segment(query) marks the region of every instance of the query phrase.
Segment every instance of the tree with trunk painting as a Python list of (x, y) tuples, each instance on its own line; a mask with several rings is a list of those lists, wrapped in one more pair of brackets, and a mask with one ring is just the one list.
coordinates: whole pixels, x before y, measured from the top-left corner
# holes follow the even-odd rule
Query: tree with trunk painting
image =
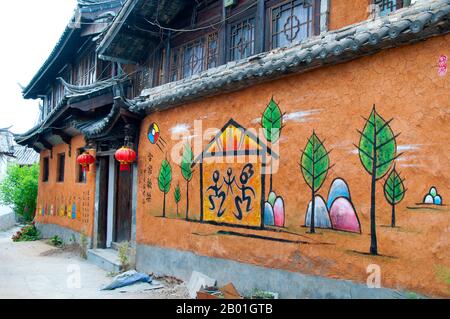
[(177, 218), (179, 215), (179, 204), (181, 200), (181, 192), (180, 187), (178, 184), (177, 186), (174, 193), (174, 198), (177, 208)]
[(396, 205), (402, 201), (404, 197), (407, 190), (405, 189), (404, 184), (404, 179), (402, 179), (399, 173), (396, 169), (395, 164), (393, 169), (386, 179), (384, 186), (384, 194), (386, 199), (392, 208), (391, 227), (396, 227), (396, 210), (395, 212)]
[(164, 160), (161, 167), (158, 179), (158, 185), (161, 192), (163, 192), (164, 196), (163, 207), (163, 216), (165, 219), (166, 215), (166, 197), (170, 190), (172, 179), (172, 169), (168, 161)]
[[(272, 148), (279, 140), (281, 135), (281, 131), (283, 127), (283, 115), (277, 103), (272, 98), (269, 104), (263, 114), (261, 122), (264, 132), (265, 137), (269, 143), (270, 141)], [(273, 159), (271, 159), (270, 166), (270, 183), (269, 187), (271, 193), (273, 190), (273, 176), (272, 172), (273, 168)]]
[(376, 183), (388, 173), (392, 164), (401, 154), (397, 155), (396, 138), (399, 136), (394, 134), (390, 126), (393, 119), (386, 121), (378, 114), (374, 105), (371, 113), (368, 119), (365, 119), (366, 123), (363, 131), (357, 131), (361, 135), (359, 145), (355, 145), (358, 149), (361, 162), (366, 171), (371, 175), (371, 204), (370, 209), (371, 231), (371, 239), (370, 254), (374, 255), (378, 255), (376, 227)]
[(322, 186), (330, 169), (330, 164), (329, 153), (324, 146), (324, 142), (319, 139), (319, 138), (314, 131), (312, 135), (309, 139), (305, 148), (302, 153), (300, 164), (303, 177), (312, 192), (311, 213), (311, 218), (310, 233), (315, 233), (315, 201), (316, 195)]
[(181, 167), (182, 175), (186, 182), (187, 183), (186, 188), (186, 220), (189, 220), (189, 187), (190, 183), (192, 180), (193, 176), (193, 172), (192, 165), (194, 160), (193, 153), (191, 147), (188, 142), (186, 143), (182, 158)]

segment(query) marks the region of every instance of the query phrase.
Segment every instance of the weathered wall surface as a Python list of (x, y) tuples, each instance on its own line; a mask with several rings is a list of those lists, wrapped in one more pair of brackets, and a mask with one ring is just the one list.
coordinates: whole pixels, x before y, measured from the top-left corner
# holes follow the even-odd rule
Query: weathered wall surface
[(330, 0), (331, 5), (330, 5), (329, 28), (331, 30), (336, 30), (346, 26), (366, 20), (369, 16), (370, 12), (369, 7), (371, 0)]
[[(36, 219), (39, 223), (48, 224), (53, 224), (68, 228), (79, 233), (84, 232), (88, 237), (92, 236), (94, 215), (95, 181), (95, 165), (91, 165), (90, 170), (87, 174), (87, 179), (86, 183), (78, 183), (77, 174), (77, 149), (85, 146), (85, 142), (83, 136), (77, 136), (72, 139), (72, 149), (71, 156), (69, 156), (69, 146), (65, 144), (60, 144), (53, 147), (53, 157), (49, 161), (49, 178), (48, 182), (42, 182), (43, 166), (43, 160), (46, 156), (50, 156), (50, 151), (43, 151), (41, 154), (41, 168), (37, 206)], [(63, 183), (57, 182), (57, 160), (60, 153), (66, 153), (65, 166), (65, 178)]]
[[(367, 267), (372, 264), (380, 265), (382, 286), (398, 289), (409, 289), (430, 295), (449, 296), (448, 278), (450, 263), (449, 208), (445, 205), (450, 198), (449, 149), (446, 141), (450, 139), (450, 83), (448, 75), (440, 78), (437, 73), (439, 55), (449, 53), (450, 36), (446, 35), (411, 46), (387, 50), (376, 55), (263, 84), (232, 93), (202, 100), (148, 116), (142, 123), (139, 151), (139, 186), (137, 218), (137, 241), (139, 245), (149, 245), (193, 252), (200, 255), (228, 259), (251, 264), (366, 283)], [(183, 133), (186, 140), (195, 141), (194, 120), (202, 121), (203, 131), (212, 128), (221, 129), (232, 118), (245, 128), (260, 128), (259, 121), (272, 96), (284, 114), (284, 126), (279, 143), (280, 169), (273, 176), (273, 190), (283, 201), (272, 206), (278, 227), (266, 226), (264, 230), (225, 226), (221, 223), (233, 218), (218, 209), (225, 192), (224, 207), (231, 207), (238, 196), (236, 207), (244, 205), (242, 174), (253, 175), (239, 166), (229, 165), (232, 171), (228, 178), (226, 167), (218, 167), (219, 183), (215, 183), (210, 163), (203, 172), (196, 164), (189, 188), (189, 196), (181, 168), (172, 160), (173, 147), (181, 142), (172, 138), (172, 133)], [(391, 210), (383, 193), (383, 180), (378, 182), (376, 196), (378, 247), (380, 256), (368, 256), (370, 241), (370, 177), (363, 168), (354, 144), (358, 144), (365, 121), (361, 116), (369, 117), (373, 103), (386, 120), (394, 118), (390, 125), (395, 134), (402, 133), (397, 139), (397, 151), (405, 153), (396, 163), (396, 168), (406, 180), (407, 196), (397, 205), (397, 228), (391, 228)], [(329, 157), (333, 166), (318, 194), (327, 201), (332, 181), (337, 178), (345, 180), (350, 192), (340, 205), (322, 209), (322, 217), (335, 212), (334, 229), (318, 229), (317, 234), (310, 234), (304, 225), (307, 206), (311, 199), (311, 191), (305, 183), (299, 165), (301, 153), (313, 131), (325, 142), (325, 147), (333, 150)], [(341, 213), (359, 218), (362, 234), (336, 230)], [(267, 177), (263, 188), (258, 180), (248, 193), (252, 200), (262, 197), (262, 205), (269, 195)], [(436, 187), (444, 205), (421, 205), (431, 186)], [(158, 143), (152, 145), (146, 133), (153, 122), (161, 129)], [(200, 209), (209, 207), (218, 215), (215, 224), (206, 223)], [(214, 133), (194, 146), (194, 157), (205, 151)], [(158, 179), (164, 158), (172, 168), (162, 172), (163, 183)], [(250, 209), (243, 214), (261, 214)], [(186, 222), (187, 197), (189, 201), (188, 218)], [(162, 189), (167, 191), (165, 206)], [(201, 173), (209, 176), (202, 182)], [(238, 217), (232, 224), (240, 224)], [(175, 197), (179, 199), (178, 208)]]

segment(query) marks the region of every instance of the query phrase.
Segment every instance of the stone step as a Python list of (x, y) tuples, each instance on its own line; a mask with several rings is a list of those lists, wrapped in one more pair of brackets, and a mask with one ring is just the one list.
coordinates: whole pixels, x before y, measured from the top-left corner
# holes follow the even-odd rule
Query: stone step
[(122, 267), (121, 267), (117, 251), (112, 249), (92, 249), (88, 250), (87, 257), (88, 261), (89, 261), (106, 271), (110, 272), (119, 273)]

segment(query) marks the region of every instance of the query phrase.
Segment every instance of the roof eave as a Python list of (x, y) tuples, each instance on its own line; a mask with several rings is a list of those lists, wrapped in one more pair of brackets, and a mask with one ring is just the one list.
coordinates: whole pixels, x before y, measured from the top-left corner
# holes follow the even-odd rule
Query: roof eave
[(138, 0), (128, 0), (124, 5), (122, 9), (112, 22), (111, 25), (99, 45), (98, 44), (97, 53), (101, 59), (104, 59), (110, 61), (116, 61), (115, 58), (105, 53), (109, 47), (111, 43), (117, 35), (123, 25), (125, 21), (129, 16), (138, 2)]
[(58, 45), (58, 49), (56, 53), (51, 54), (47, 60), (43, 63), (43, 68), (38, 71), (28, 85), (23, 89), (23, 95), (24, 99), (37, 99), (37, 93), (32, 91), (42, 78), (48, 71), (49, 69), (58, 58), (63, 50), (67, 44), (71, 39), (76, 30), (67, 26), (63, 34), (62, 38), (64, 38), (64, 43)]

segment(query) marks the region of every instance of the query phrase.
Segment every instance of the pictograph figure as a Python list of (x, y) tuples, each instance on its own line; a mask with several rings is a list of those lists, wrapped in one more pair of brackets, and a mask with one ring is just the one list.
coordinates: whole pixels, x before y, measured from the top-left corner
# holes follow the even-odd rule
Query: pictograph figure
[[(240, 177), (240, 181), (242, 185), (241, 188), (239, 185), (238, 187), (241, 191), (241, 196), (235, 196), (235, 206), (238, 212), (235, 216), (238, 220), (242, 220), (243, 216), (242, 205), (246, 202), (246, 214), (252, 210), (252, 199), (256, 197), (256, 193), (252, 187), (246, 186), (255, 173), (254, 169), (253, 164), (247, 164), (243, 169)], [(253, 197), (249, 195), (249, 193), (253, 194)]]
[(227, 171), (227, 180), (225, 177), (223, 178), (224, 182), (227, 186), (227, 194), (228, 196), (230, 192), (230, 190), (233, 195), (234, 193), (233, 188), (233, 184), (235, 184), (237, 185), (236, 181), (236, 177), (233, 175), (233, 171), (232, 168), (229, 168)]
[(218, 210), (217, 216), (222, 217), (226, 210), (222, 210), (223, 205), (226, 199), (226, 195), (224, 191), (222, 191), (222, 190), (224, 183), (223, 183), (219, 186), (218, 184), (220, 179), (220, 175), (219, 171), (215, 171), (213, 175), (213, 179), (214, 185), (209, 187), (206, 192), (213, 191), (213, 195), (209, 195), (208, 197), (211, 205), (210, 209), (211, 211), (215, 211), (216, 209), (216, 205), (214, 199), (220, 199), (220, 204)]

